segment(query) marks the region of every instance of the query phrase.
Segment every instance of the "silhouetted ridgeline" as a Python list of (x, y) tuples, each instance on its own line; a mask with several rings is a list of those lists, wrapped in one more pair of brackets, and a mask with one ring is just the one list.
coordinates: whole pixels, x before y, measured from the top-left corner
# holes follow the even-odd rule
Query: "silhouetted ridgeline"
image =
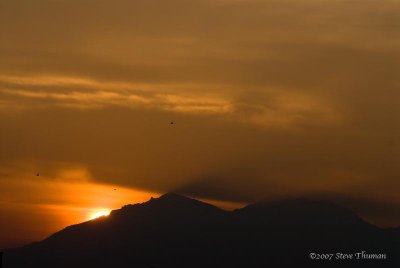
[[(6, 252), (4, 258), (5, 267), (128, 267), (135, 268), (192, 267), (196, 268), (225, 267), (349, 267), (400, 267), (400, 229), (381, 229), (362, 220), (350, 210), (326, 201), (303, 198), (255, 204), (231, 212), (225, 211), (206, 203), (175, 194), (170, 193), (144, 203), (126, 206), (112, 212), (110, 216), (70, 226), (40, 242)], [(317, 258), (331, 258), (331, 260), (317, 260)], [(320, 255), (327, 252), (334, 255)]]

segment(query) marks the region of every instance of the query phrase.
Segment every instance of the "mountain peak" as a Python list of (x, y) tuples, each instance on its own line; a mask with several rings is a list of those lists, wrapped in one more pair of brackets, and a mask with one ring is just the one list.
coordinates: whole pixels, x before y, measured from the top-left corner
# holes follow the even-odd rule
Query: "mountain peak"
[(220, 210), (220, 209), (212, 205), (183, 195), (172, 192), (170, 192), (163, 195), (158, 198), (154, 198), (150, 199), (150, 201), (144, 204), (159, 206), (160, 206), (164, 208), (183, 209), (183, 208), (192, 209), (205, 209)]
[(154, 200), (165, 201), (169, 201), (186, 202), (190, 201), (192, 202), (196, 202), (197, 200), (190, 198), (180, 194), (178, 194), (174, 192), (169, 192), (167, 193), (162, 195), (158, 198), (152, 199)]
[(224, 211), (210, 204), (199, 201), (173, 192), (169, 192), (157, 198), (152, 198), (146, 202), (139, 204), (127, 205), (117, 210), (111, 212), (112, 219), (125, 219), (129, 218), (133, 220), (140, 218), (145, 214), (147, 218), (151, 215), (158, 218), (184, 217), (189, 218), (196, 218), (212, 214), (217, 215)]
[[(135, 267), (214, 267), (217, 260), (221, 267), (246, 267), (250, 263), (258, 267), (266, 267), (274, 258), (281, 266), (282, 262), (288, 261), (288, 267), (299, 263), (304, 266), (310, 263), (307, 257), (312, 250), (318, 248), (333, 252), (340, 248), (353, 252), (361, 248), (372, 252), (377, 249), (387, 252), (398, 252), (397, 244), (400, 238), (399, 229), (386, 230), (375, 228), (357, 218), (352, 212), (324, 201), (305, 199), (292, 199), (257, 203), (235, 211), (225, 211), (206, 203), (175, 193), (167, 193), (157, 198), (153, 198), (144, 203), (126, 206), (118, 210), (113, 211), (107, 219), (82, 223), (65, 229), (38, 243), (7, 252), (6, 267), (125, 267), (128, 263)], [(83, 258), (89, 252), (91, 258)], [(194, 256), (202, 256), (194, 261)], [(283, 257), (282, 252), (289, 255)]]

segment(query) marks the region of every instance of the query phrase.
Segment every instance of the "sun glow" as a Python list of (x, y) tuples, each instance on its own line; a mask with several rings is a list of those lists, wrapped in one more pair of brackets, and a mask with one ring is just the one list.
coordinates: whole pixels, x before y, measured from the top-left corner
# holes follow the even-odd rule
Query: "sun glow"
[(93, 212), (89, 215), (89, 220), (92, 220), (100, 217), (107, 216), (110, 214), (110, 210), (97, 210)]

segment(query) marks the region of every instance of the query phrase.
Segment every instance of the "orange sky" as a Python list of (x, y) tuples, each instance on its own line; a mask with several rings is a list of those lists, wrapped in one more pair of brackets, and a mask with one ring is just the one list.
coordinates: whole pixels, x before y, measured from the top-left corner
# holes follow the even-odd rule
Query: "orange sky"
[(44, 175), (29, 174), (16, 178), (2, 180), (3, 187), (0, 198), (1, 223), (3, 227), (3, 231), (0, 236), (1, 246), (13, 246), (22, 244), (28, 242), (46, 238), (49, 234), (53, 233), (69, 225), (78, 223), (92, 219), (95, 213), (103, 212), (109, 212), (113, 209), (117, 209), (127, 204), (144, 202), (153, 197), (159, 196), (159, 194), (134, 190), (120, 186), (95, 183), (87, 177), (87, 173), (84, 169), (76, 168), (63, 171), (60, 173), (58, 178), (54, 179), (49, 178)]
[(168, 191), (176, 191), (231, 207), (265, 198), (323, 193), (341, 200), (368, 218), (383, 225), (400, 225), (400, 179), (400, 79), (400, 2), (396, 0), (166, 0), (73, 0), (2, 0), (0, 4), (0, 200), (0, 248), (42, 238), (66, 225), (86, 220), (95, 209), (115, 209), (125, 204), (138, 202)]

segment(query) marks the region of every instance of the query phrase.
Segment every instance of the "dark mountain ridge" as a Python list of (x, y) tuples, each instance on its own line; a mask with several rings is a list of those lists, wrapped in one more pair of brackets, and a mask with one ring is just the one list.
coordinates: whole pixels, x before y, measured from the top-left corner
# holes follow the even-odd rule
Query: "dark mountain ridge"
[[(235, 267), (292, 267), (292, 265), (309, 265), (336, 267), (347, 265), (351, 267), (400, 267), (400, 233), (399, 228), (382, 229), (367, 223), (350, 210), (328, 201), (305, 198), (295, 198), (271, 202), (261, 202), (230, 212), (200, 201), (172, 193), (168, 193), (158, 198), (153, 198), (142, 204), (128, 205), (114, 211), (108, 216), (68, 227), (39, 242), (6, 252), (4, 259), (5, 267)], [(386, 254), (386, 258), (377, 260), (310, 260), (310, 253), (355, 254), (363, 251), (373, 254)]]

